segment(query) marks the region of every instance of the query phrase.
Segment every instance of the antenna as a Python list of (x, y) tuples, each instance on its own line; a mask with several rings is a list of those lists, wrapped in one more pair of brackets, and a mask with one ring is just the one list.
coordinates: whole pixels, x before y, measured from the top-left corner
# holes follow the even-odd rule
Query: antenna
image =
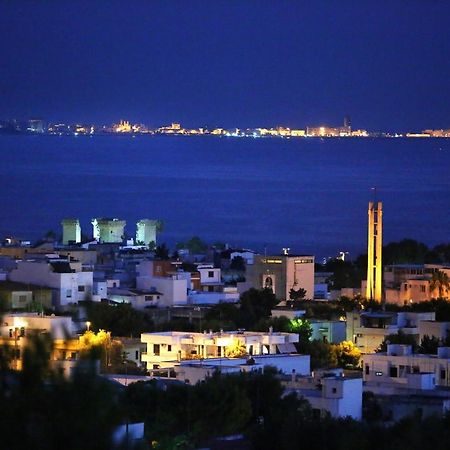
[(373, 195), (373, 202), (376, 203), (377, 201), (377, 188), (376, 186), (371, 188)]

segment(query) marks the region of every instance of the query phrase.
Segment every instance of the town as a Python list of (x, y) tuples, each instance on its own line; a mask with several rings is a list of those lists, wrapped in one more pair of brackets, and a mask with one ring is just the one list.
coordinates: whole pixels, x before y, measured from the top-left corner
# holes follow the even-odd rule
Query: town
[[(383, 244), (383, 202), (369, 202), (367, 255), (347, 262), (345, 253), (321, 264), (310, 254), (291, 254), (289, 247), (271, 255), (218, 243), (210, 245), (195, 236), (171, 249), (158, 240), (164, 225), (160, 219), (141, 219), (136, 223), (135, 238), (125, 239), (126, 221), (116, 218), (95, 218), (91, 221), (92, 233), (85, 233), (78, 218), (66, 218), (61, 221), (61, 237), (51, 231), (36, 243), (10, 236), (3, 239), (0, 249), (0, 296), (3, 314), (1, 328), (2, 359), (7, 365), (1, 370), (25, 374), (38, 369), (29, 367), (44, 341), (48, 370), (65, 380), (74, 380), (82, 374), (92, 379), (101, 378), (135, 396), (151, 395), (140, 391), (148, 384), (154, 403), (173, 408), (173, 398), (165, 403), (162, 392), (173, 396), (179, 388), (202, 390), (217, 383), (224, 389), (247, 389), (246, 383), (262, 383), (267, 376), (283, 390), (283, 398), (301, 399), (313, 418), (351, 419), (357, 422), (391, 425), (420, 411), (420, 417), (445, 417), (450, 404), (450, 244), (442, 244), (431, 249), (412, 240)], [(247, 448), (241, 431), (254, 413), (260, 428), (269, 420), (269, 411), (240, 412), (231, 423), (225, 410), (213, 430), (194, 430), (194, 411), (186, 410), (192, 417), (176, 432), (155, 426), (160, 420), (131, 401), (126, 424), (116, 429), (116, 438), (141, 442), (144, 436), (153, 438), (156, 448), (170, 433), (173, 439), (192, 439), (196, 442), (229, 434), (231, 448)], [(237, 407), (236, 399), (222, 400), (223, 390), (217, 401), (225, 409)], [(12, 378), (3, 378), (13, 391)]]
[(58, 123), (48, 123), (41, 119), (18, 120), (14, 119), (0, 121), (0, 134), (44, 134), (62, 136), (124, 135), (171, 136), (210, 136), (256, 138), (265, 138), (275, 137), (282, 138), (304, 138), (308, 137), (323, 138), (399, 138), (403, 137), (412, 138), (450, 138), (450, 129), (427, 129), (420, 131), (397, 132), (371, 131), (364, 129), (353, 129), (350, 117), (345, 115), (342, 126), (334, 126), (324, 125), (301, 128), (292, 128), (285, 126), (246, 128), (231, 128), (206, 126), (195, 128), (188, 128), (177, 122), (158, 127), (150, 127), (141, 123), (133, 123), (127, 120), (122, 120), (111, 125), (101, 125), (74, 123), (76, 124)]

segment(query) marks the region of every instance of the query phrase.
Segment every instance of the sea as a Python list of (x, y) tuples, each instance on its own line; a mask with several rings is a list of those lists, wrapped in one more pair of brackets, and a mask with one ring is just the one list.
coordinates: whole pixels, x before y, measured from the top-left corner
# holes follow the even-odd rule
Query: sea
[(61, 219), (71, 217), (80, 219), (83, 234), (92, 235), (91, 219), (95, 217), (125, 218), (127, 235), (134, 236), (136, 222), (143, 218), (163, 220), (164, 228), (158, 239), (171, 247), (196, 235), (208, 243), (220, 242), (269, 254), (280, 253), (283, 248), (290, 248), (291, 253), (316, 255), (318, 259), (335, 256), (340, 252), (348, 252), (350, 259), (365, 251), (367, 236), (367, 209), (369, 200), (383, 201), (384, 243), (412, 237), (431, 246), (450, 241), (450, 139), (374, 138), (264, 138), (103, 135), (85, 136), (1, 135), (0, 143), (0, 239), (9, 235), (36, 241), (51, 229), (61, 235)]

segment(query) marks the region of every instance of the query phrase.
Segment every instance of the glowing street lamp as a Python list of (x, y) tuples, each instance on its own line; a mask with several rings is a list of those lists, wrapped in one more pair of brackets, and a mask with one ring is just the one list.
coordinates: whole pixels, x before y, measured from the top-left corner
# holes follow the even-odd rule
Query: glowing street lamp
[(86, 321), (86, 325), (87, 331), (90, 331), (91, 322), (90, 321)]

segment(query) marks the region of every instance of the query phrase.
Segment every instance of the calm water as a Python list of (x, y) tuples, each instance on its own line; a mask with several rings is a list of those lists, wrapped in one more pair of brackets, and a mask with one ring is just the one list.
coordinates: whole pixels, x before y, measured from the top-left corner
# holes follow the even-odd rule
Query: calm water
[(0, 136), (0, 237), (9, 234), (35, 239), (50, 229), (60, 231), (60, 220), (65, 217), (77, 217), (81, 220), (83, 232), (91, 234), (90, 218), (103, 216), (124, 218), (128, 221), (127, 233), (134, 234), (134, 223), (140, 218), (160, 218), (166, 223), (161, 240), (171, 244), (198, 235), (209, 242), (219, 240), (260, 250), (277, 251), (286, 246), (297, 252), (311, 252), (321, 256), (333, 255), (340, 250), (350, 251), (353, 255), (364, 250), (366, 239), (367, 202), (372, 198), (371, 187), (377, 186), (379, 199), (384, 201), (385, 242), (410, 237), (432, 244), (450, 241), (450, 140), (404, 139), (296, 139), (292, 140), (272, 139), (201, 138), (106, 136), (82, 137), (23, 136)]

